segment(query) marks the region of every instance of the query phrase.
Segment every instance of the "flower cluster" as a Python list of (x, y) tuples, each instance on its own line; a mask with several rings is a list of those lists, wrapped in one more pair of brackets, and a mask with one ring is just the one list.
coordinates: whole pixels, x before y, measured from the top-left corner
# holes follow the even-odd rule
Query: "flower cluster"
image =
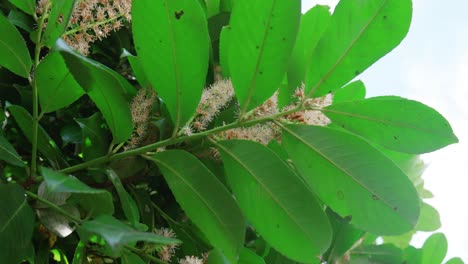
[(202, 264), (204, 263), (203, 260), (197, 257), (193, 256), (186, 256), (185, 258), (180, 260), (179, 263), (180, 264)]
[[(173, 244), (169, 244), (161, 247), (157, 249), (158, 255), (161, 260), (165, 262), (170, 262), (171, 258), (174, 256), (177, 245)], [(167, 238), (176, 238), (176, 235), (174, 231), (170, 229), (166, 228), (161, 228), (159, 229), (155, 229), (154, 232), (158, 235), (163, 236)]]
[[(63, 38), (69, 46), (78, 52), (84, 55), (88, 55), (89, 51), (90, 43), (100, 40), (106, 37), (113, 31), (117, 30), (126, 22), (131, 22), (131, 0), (78, 0), (75, 5), (65, 33)], [(48, 4), (51, 0), (39, 0), (36, 10), (37, 14), (42, 15), (46, 13)]]
[(192, 127), (197, 131), (204, 131), (213, 119), (219, 112), (222, 109), (231, 101), (234, 96), (234, 91), (232, 83), (229, 79), (227, 80), (221, 80), (217, 81), (212, 85), (204, 90), (202, 94), (201, 100), (196, 110), (197, 116), (193, 122)]
[[(310, 125), (321, 126), (326, 126), (331, 123), (331, 120), (327, 117), (319, 110), (305, 110), (290, 114), (285, 117), (287, 120), (294, 121)], [(325, 96), (316, 98), (306, 99), (305, 105), (309, 106), (313, 106), (318, 108), (325, 107), (332, 104), (333, 96), (332, 94), (328, 94)], [(300, 86), (302, 87), (296, 89), (293, 96), (297, 99), (298, 102), (302, 102), (305, 98), (304, 91), (304, 85)], [(283, 111), (286, 111), (294, 108), (296, 105), (289, 105), (285, 107), (284, 106)]]
[(129, 144), (126, 147), (126, 149), (132, 149), (141, 145), (147, 134), (148, 130), (149, 121), (151, 116), (153, 105), (156, 99), (156, 94), (152, 88), (141, 88), (137, 93), (133, 99), (131, 106), (131, 110), (132, 118), (134, 129), (134, 134), (130, 140)]

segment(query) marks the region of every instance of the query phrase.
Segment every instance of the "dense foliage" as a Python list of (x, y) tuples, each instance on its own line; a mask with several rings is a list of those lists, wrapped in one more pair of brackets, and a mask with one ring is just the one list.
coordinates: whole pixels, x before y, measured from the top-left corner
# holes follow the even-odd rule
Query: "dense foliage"
[[(412, 11), (412, 0), (341, 0), (332, 15), (327, 6), (317, 6), (301, 15), (301, 0), (134, 0), (9, 0), (0, 2), (0, 195), (0, 263), (256, 263), (390, 263), (441, 264), (448, 248), (444, 234), (434, 233), (420, 249), (408, 244), (416, 231), (436, 231), (440, 226), (438, 212), (424, 201), (433, 195), (424, 188), (421, 176), (425, 166), (418, 155), (436, 150), (458, 141), (447, 121), (435, 110), (419, 102), (395, 96), (365, 97), (365, 85), (355, 77), (398, 45), (408, 32)], [(445, 263), (464, 263), (457, 257)]]

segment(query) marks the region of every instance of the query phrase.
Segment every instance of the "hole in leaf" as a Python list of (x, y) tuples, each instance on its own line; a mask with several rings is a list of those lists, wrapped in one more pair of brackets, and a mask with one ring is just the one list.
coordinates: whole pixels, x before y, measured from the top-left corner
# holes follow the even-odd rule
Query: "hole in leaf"
[(178, 20), (184, 15), (184, 11), (182, 10), (178, 11), (177, 10), (174, 14), (176, 19)]

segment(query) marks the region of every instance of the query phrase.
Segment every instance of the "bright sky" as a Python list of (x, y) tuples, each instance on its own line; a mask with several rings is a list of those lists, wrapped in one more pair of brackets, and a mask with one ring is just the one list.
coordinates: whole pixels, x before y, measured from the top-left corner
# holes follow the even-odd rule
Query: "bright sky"
[[(448, 238), (449, 247), (446, 259), (457, 256), (462, 258), (468, 264), (468, 189), (468, 36), (468, 19), (466, 13), (468, 9), (468, 0), (452, 0), (449, 5), (446, 1), (434, 0), (413, 0), (413, 19), (409, 34), (399, 47), (369, 68), (366, 72), (359, 77), (366, 84), (368, 97), (383, 95), (397, 95), (422, 102), (434, 108), (447, 118), (459, 139), (460, 143), (445, 148), (436, 152), (424, 155), (424, 159), (429, 165), (423, 177), (426, 187), (436, 196), (426, 201), (437, 209), (441, 215), (442, 227), (438, 232), (443, 232)], [(325, 4), (334, 7), (339, 0), (302, 0), (304, 12), (316, 4)], [(431, 234), (419, 233), (412, 243), (419, 248), (425, 239)]]

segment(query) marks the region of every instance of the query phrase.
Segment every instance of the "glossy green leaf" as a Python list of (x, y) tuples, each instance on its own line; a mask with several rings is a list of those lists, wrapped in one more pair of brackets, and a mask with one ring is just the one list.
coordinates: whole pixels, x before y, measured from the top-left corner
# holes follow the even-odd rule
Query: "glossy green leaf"
[(316, 6), (307, 11), (302, 17), (297, 38), (291, 57), (287, 74), (289, 91), (288, 95), (290, 98), (295, 89), (301, 86), (305, 81), (305, 77), (307, 69), (310, 65), (311, 56), (328, 25), (331, 17), (330, 11), (328, 6), (315, 5)]
[[(37, 145), (38, 149), (48, 160), (53, 166), (57, 167), (61, 164), (66, 164), (60, 151), (58, 147), (43, 128), (39, 125), (38, 130)], [(11, 105), (6, 108), (11, 114), (26, 137), (32, 143), (32, 127), (33, 119), (27, 110), (20, 106), (16, 105)]]
[(211, 18), (213, 16), (217, 15), (220, 11), (220, 4), (221, 0), (205, 0), (206, 5), (207, 9), (207, 18)]
[(395, 236), (382, 236), (384, 243), (392, 244), (399, 248), (404, 249), (408, 247), (409, 246), (414, 234), (417, 232), (414, 229), (410, 231), (401, 235)]
[(14, 148), (3, 135), (0, 134), (0, 160), (6, 161), (10, 164), (21, 167), (26, 167), (25, 163), (21, 158)]
[(43, 34), (43, 41), (48, 47), (52, 47), (55, 43), (59, 37), (61, 37), (65, 30), (68, 24), (68, 22), (72, 14), (73, 8), (76, 0), (54, 0), (47, 20), (47, 25), (45, 30)]
[(143, 87), (150, 87), (150, 83), (145, 73), (141, 63), (141, 60), (137, 57), (128, 52), (129, 51), (124, 50), (123, 54), (120, 56), (127, 58), (128, 61), (139, 84)]
[(232, 261), (236, 260), (244, 241), (245, 227), (245, 221), (239, 208), (229, 192), (223, 184), (219, 181), (215, 175), (190, 153), (179, 150), (169, 150), (157, 154), (151, 157), (159, 166), (167, 182), (178, 202), (184, 210), (187, 215), (201, 230), (213, 246), (219, 249)]
[(246, 264), (265, 264), (265, 261), (259, 256), (253, 252), (251, 250), (244, 247), (241, 251), (240, 254), (239, 259), (239, 263)]
[(103, 65), (74, 52), (60, 39), (56, 44), (55, 49), (61, 52), (67, 66), (75, 79), (87, 93), (102, 113), (109, 127), (112, 132), (114, 143), (118, 143), (126, 141), (131, 136), (133, 129), (132, 117), (130, 111), (129, 98), (135, 94), (135, 89), (122, 76)]
[(402, 250), (390, 244), (386, 244), (382, 245), (363, 245), (351, 251), (351, 258), (350, 264), (400, 264), (404, 263), (404, 255)]
[(133, 2), (132, 9), (132, 26), (136, 50), (146, 74), (157, 93), (165, 102), (176, 128), (183, 126), (194, 114), (200, 100), (208, 68), (209, 54), (209, 34), (205, 14), (197, 1), (189, 0), (174, 1), (162, 0), (142, 0)]
[(9, 2), (13, 4), (27, 14), (32, 15), (35, 13), (36, 6), (35, 1), (36, 0), (8, 0)]
[(361, 73), (376, 61), (396, 47), (406, 35), (409, 29), (412, 13), (412, 0), (406, 0), (394, 1), (390, 0), (341, 0), (336, 7), (328, 27), (314, 51), (307, 74), (306, 87), (306, 92), (315, 96), (321, 96), (334, 91), (341, 87)]
[(31, 58), (25, 42), (21, 35), (14, 25), (10, 23), (7, 18), (0, 14), (0, 32), (2, 32), (2, 36), (0, 40), (0, 66), (2, 66), (9, 70), (15, 74), (28, 79), (32, 63)]
[(408, 246), (404, 251), (404, 253), (405, 259), (408, 264), (410, 263), (421, 264), (422, 250), (420, 249), (416, 249), (416, 248), (412, 246)]
[(33, 26), (34, 28), (35, 23), (34, 19), (30, 16), (20, 11), (15, 10), (11, 10), (8, 15), (8, 20), (14, 25), (24, 30), (29, 33), (33, 31)]
[(362, 230), (381, 235), (394, 235), (401, 234), (410, 230), (415, 226), (419, 216), (419, 197), (410, 180), (394, 163), (366, 141), (349, 133), (325, 127), (318, 127), (303, 125), (289, 125), (283, 128), (283, 145), (301, 175), (322, 201), (341, 216), (353, 219), (349, 222)]
[(366, 90), (365, 86), (363, 82), (359, 80), (357, 80), (337, 90), (333, 93), (333, 103), (335, 104), (347, 101), (352, 101), (357, 100), (364, 99), (366, 94)]
[[(282, 255), (278, 252), (272, 248), (269, 249), (269, 253), (265, 258), (265, 262), (269, 264), (299, 264), (299, 262), (293, 261), (289, 259)], [(311, 262), (309, 263), (317, 264), (321, 264), (321, 261), (317, 259), (317, 261), (315, 262)]]
[(82, 131), (82, 142), (83, 160), (88, 161), (106, 155), (107, 153), (110, 142), (107, 131), (103, 127), (103, 123), (104, 121), (100, 113), (94, 113), (90, 118), (75, 119)]
[(256, 1), (246, 0), (237, 0), (232, 12), (230, 22), (231, 29), (229, 40), (228, 63), (233, 85), (240, 104), (242, 114), (260, 105), (270, 97), (278, 88), (286, 71), (300, 22), (300, 10), (301, 4), (300, 0), (260, 0)]
[(161, 244), (180, 244), (179, 240), (171, 238), (168, 238), (151, 233), (138, 231), (111, 216), (106, 214), (102, 214), (95, 218), (95, 219), (83, 222), (80, 229), (87, 232), (96, 234), (102, 237), (107, 242), (109, 246), (115, 250), (119, 250), (123, 245), (140, 241), (151, 242)]
[(219, 141), (218, 147), (223, 161), (228, 182), (242, 211), (258, 232), (265, 240), (280, 252), (289, 258), (308, 263), (312, 262), (327, 249), (331, 242), (331, 227), (321, 207), (314, 196), (289, 166), (289, 165), (268, 148), (256, 142), (240, 140)]
[(71, 104), (85, 94), (85, 92), (75, 80), (73, 76), (67, 67), (62, 57), (59, 53), (53, 52), (44, 58), (38, 66), (35, 73), (35, 83), (36, 83), (39, 95), (39, 100), (42, 112), (46, 113), (55, 111)]
[(349, 102), (344, 102), (326, 107), (323, 111), (334, 123), (366, 138), (389, 149), (402, 152), (416, 154), (430, 152), (441, 148), (458, 141), (451, 128), (447, 120), (435, 110), (421, 103), (394, 96), (384, 96)]
[(344, 256), (343, 255), (355, 245), (358, 240), (364, 236), (364, 231), (356, 228), (348, 222), (350, 219), (344, 219), (340, 217), (336, 214), (330, 210), (326, 210), (333, 228), (333, 241), (331, 246), (328, 250), (326, 255), (328, 260), (336, 261)]
[(430, 205), (426, 203), (422, 202), (421, 205), (421, 214), (415, 229), (419, 231), (423, 231), (427, 232), (434, 231), (440, 228), (441, 226), (440, 217), (438, 212), (435, 208)]
[(48, 191), (52, 193), (56, 192), (61, 193), (63, 192), (72, 193), (72, 199), (77, 200), (81, 207), (82, 207), (92, 215), (103, 214), (113, 214), (114, 210), (112, 195), (106, 190), (95, 189), (88, 186), (76, 178), (44, 167), (41, 167), (40, 171), (47, 185)]
[(452, 258), (445, 263), (446, 264), (464, 264), (463, 260), (461, 258), (455, 257), (457, 258)]
[(133, 253), (129, 251), (123, 251), (121, 259), (121, 263), (124, 264), (145, 264), (146, 262), (142, 260), (140, 256)]
[[(40, 202), (39, 201), (35, 207), (40, 223), (50, 231), (56, 234), (61, 237), (66, 237), (71, 234), (74, 230), (74, 226), (70, 226), (70, 219), (52, 208), (48, 205)], [(43, 199), (48, 201), (77, 218), (79, 218), (80, 214), (76, 206), (71, 204), (67, 204), (67, 200), (71, 194), (67, 192), (53, 193), (49, 191), (47, 187), (47, 184), (44, 180), (38, 187), (37, 195)]]
[(222, 76), (225, 78), (230, 78), (229, 63), (229, 48), (231, 41), (231, 28), (228, 24), (228, 26), (224, 26), (221, 30), (220, 35), (219, 52), (219, 56), (220, 64), (222, 72)]
[(221, 251), (217, 249), (213, 249), (209, 254), (207, 259), (206, 264), (231, 264), (231, 262), (223, 255)]
[(77, 245), (75, 251), (72, 264), (80, 264), (85, 263), (86, 255), (86, 244), (82, 241), (80, 240)]
[(22, 263), (22, 261), (30, 257), (33, 250), (31, 241), (33, 233), (35, 218), (33, 211), (29, 206), (23, 189), (18, 184), (0, 184), (0, 202), (2, 200), (0, 218), (0, 260), (4, 263)]
[(428, 238), (425, 242), (422, 248), (422, 255), (421, 264), (441, 264), (446, 255), (448, 246), (446, 238), (444, 234), (440, 233), (435, 233)]
[(133, 226), (137, 226), (140, 220), (140, 216), (138, 208), (136, 203), (126, 190), (123, 185), (119, 177), (115, 171), (111, 169), (108, 169), (105, 171), (117, 192), (122, 206), (122, 209), (127, 219)]

